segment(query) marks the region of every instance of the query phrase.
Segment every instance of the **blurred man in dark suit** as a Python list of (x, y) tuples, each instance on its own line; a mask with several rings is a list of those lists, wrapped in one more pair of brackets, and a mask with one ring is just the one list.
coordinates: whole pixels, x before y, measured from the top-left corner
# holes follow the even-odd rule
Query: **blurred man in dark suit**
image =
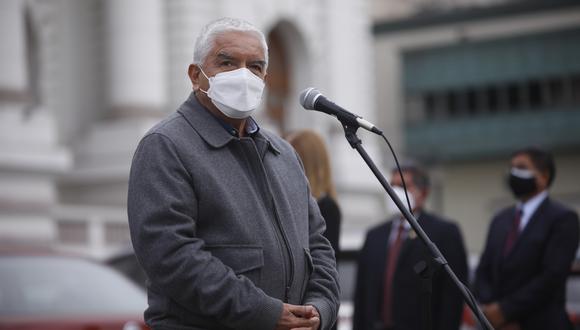
[(500, 211), (494, 218), (490, 226), (485, 248), (476, 273), (475, 292), (483, 307), (484, 312), (494, 327), (498, 329), (573, 329), (565, 311), (565, 291), (566, 279), (578, 246), (579, 232), (578, 217), (576, 213), (563, 205), (549, 198), (548, 190), (555, 177), (555, 165), (552, 156), (546, 151), (533, 147), (520, 150), (514, 153), (511, 159), (508, 183), (517, 201), (516, 205)]
[[(355, 330), (383, 329), (410, 330), (425, 328), (424, 308), (426, 304), (421, 279), (414, 271), (414, 266), (421, 261), (430, 261), (432, 257), (428, 250), (399, 212), (397, 215), (369, 231), (359, 257), (355, 299), (355, 308), (353, 324)], [(460, 231), (457, 225), (426, 212), (423, 207), (429, 192), (429, 179), (425, 171), (413, 164), (401, 167), (408, 191), (412, 209), (419, 223), (430, 238), (439, 248), (460, 279), (465, 282), (467, 275), (467, 265), (465, 249)], [(431, 299), (432, 329), (439, 330), (459, 329), (463, 303), (461, 294), (444, 272), (440, 271), (434, 275), (432, 285), (433, 290)], [(391, 183), (405, 204), (404, 192), (402, 192), (402, 180), (397, 170), (391, 172)]]

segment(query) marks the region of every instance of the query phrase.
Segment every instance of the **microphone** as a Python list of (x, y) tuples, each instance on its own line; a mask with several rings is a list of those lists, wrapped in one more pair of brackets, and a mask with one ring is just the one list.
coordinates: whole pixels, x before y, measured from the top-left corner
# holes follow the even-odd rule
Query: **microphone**
[(341, 123), (363, 128), (378, 135), (382, 135), (384, 133), (370, 122), (357, 115), (354, 114), (342, 108), (329, 100), (313, 87), (310, 87), (301, 92), (300, 97), (300, 102), (303, 107), (308, 110), (314, 110), (326, 113), (336, 117)]

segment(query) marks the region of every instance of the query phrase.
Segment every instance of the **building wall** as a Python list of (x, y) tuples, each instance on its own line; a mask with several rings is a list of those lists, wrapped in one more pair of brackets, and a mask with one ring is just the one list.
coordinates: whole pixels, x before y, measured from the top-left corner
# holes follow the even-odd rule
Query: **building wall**
[(370, 14), (374, 21), (384, 21), (400, 19), (404, 19), (414, 15), (431, 12), (455, 10), (465, 8), (480, 8), (518, 0), (411, 0), (407, 1), (391, 0), (372, 0)]
[[(379, 122), (392, 136), (392, 140), (400, 148), (402, 155), (413, 153), (405, 147), (405, 113), (406, 105), (404, 101), (405, 89), (403, 83), (403, 56), (407, 51), (452, 45), (465, 41), (474, 42), (563, 30), (579, 26), (580, 18), (580, 8), (576, 7), (477, 19), (413, 28), (401, 28), (386, 32), (377, 32), (375, 46), (377, 77), (377, 105)], [(474, 256), (482, 250), (490, 219), (498, 209), (514, 202), (505, 186), (504, 181), (509, 155), (505, 154), (493, 156), (477, 157), (471, 159), (427, 162), (434, 181), (429, 207), (460, 223), (468, 249)], [(556, 160), (559, 173), (551, 192), (552, 196), (563, 201), (580, 211), (580, 189), (575, 182), (579, 182), (576, 169), (580, 164), (580, 157), (577, 151), (568, 149), (560, 151), (556, 148)]]
[[(59, 229), (72, 221), (87, 223), (89, 217), (102, 222), (127, 223), (123, 211), (126, 198), (126, 183), (132, 153), (140, 136), (154, 123), (181, 103), (191, 89), (185, 72), (191, 60), (195, 36), (205, 23), (220, 16), (231, 15), (251, 20), (266, 33), (279, 25), (290, 53), (292, 90), (286, 104), (289, 129), (311, 127), (323, 133), (329, 145), (344, 218), (342, 243), (344, 248), (358, 248), (368, 228), (384, 219), (385, 196), (377, 181), (357, 154), (347, 143), (336, 120), (320, 113), (304, 111), (298, 103), (298, 92), (309, 86), (316, 87), (336, 103), (379, 124), (400, 156), (405, 156), (402, 55), (404, 51), (449, 45), (464, 40), (478, 41), (561, 29), (578, 25), (580, 14), (577, 10), (561, 10), (401, 31), (373, 37), (371, 32), (372, 17), (402, 18), (433, 8), (428, 0), (409, 3), (345, 0), (329, 2), (255, 0), (250, 4), (237, 1), (159, 1), (53, 0), (41, 1), (7, 0), (2, 2), (4, 29), (1, 38), (12, 52), (3, 54), (0, 62), (5, 73), (0, 81), (1, 132), (0, 149), (0, 178), (3, 184), (0, 190), (0, 220), (7, 235), (32, 233), (47, 240), (59, 240)], [(435, 184), (429, 206), (459, 221), (471, 252), (480, 251), (489, 215), (506, 201), (507, 193), (490, 182), (500, 182), (503, 160), (430, 164)], [(362, 132), (364, 146), (382, 169), (389, 169), (393, 164), (390, 154), (378, 137)], [(576, 178), (563, 170), (553, 193), (577, 205), (577, 192), (571, 182)], [(470, 200), (464, 182), (482, 185), (482, 200)], [(492, 0), (440, 5), (445, 9), (496, 4)], [(563, 154), (557, 159), (571, 169), (577, 164), (576, 156)], [(266, 128), (276, 129), (263, 115), (258, 117)], [(136, 7), (140, 8), (140, 15), (133, 14)], [(105, 242), (97, 250), (103, 254)], [(33, 99), (18, 96), (31, 94)]]

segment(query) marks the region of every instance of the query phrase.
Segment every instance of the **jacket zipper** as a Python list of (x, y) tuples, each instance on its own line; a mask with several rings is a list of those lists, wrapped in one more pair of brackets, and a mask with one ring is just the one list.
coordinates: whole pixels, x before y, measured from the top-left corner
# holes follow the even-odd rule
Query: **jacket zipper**
[(277, 208), (271, 188), (269, 180), (262, 160), (259, 152), (254, 142), (253, 144), (261, 167), (262, 173), (266, 181), (268, 192), (271, 198), (272, 208), (273, 208), (277, 226), (280, 236), (282, 236), (283, 242), (287, 251), (289, 260), (289, 274), (286, 285), (285, 284), (284, 302), (288, 303), (290, 299), (290, 294), (291, 286), (294, 280), (294, 259), (291, 247), (290, 246), (289, 241), (284, 230), (278, 213)]
[(288, 239), (283, 229), (282, 225), (273, 196), (270, 188), (269, 181), (266, 177), (269, 192), (272, 197), (272, 203), (274, 211), (277, 224), (287, 250), (289, 258), (289, 267), (290, 265), (289, 274), (289, 278), (285, 290), (285, 302), (289, 302), (290, 298), (290, 294), (291, 286), (293, 282), (294, 278), (294, 266), (293, 261), (294, 259), (292, 251), (290, 247)]

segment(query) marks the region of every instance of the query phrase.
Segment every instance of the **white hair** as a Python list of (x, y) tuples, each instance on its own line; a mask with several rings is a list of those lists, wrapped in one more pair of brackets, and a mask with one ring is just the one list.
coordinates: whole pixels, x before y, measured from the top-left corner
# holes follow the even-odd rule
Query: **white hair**
[(193, 64), (202, 65), (206, 59), (212, 47), (213, 47), (216, 36), (225, 32), (233, 31), (254, 32), (258, 37), (262, 45), (264, 52), (267, 67), (268, 61), (268, 46), (264, 34), (257, 28), (249, 22), (235, 18), (224, 17), (211, 22), (204, 26), (196, 40), (193, 55)]

